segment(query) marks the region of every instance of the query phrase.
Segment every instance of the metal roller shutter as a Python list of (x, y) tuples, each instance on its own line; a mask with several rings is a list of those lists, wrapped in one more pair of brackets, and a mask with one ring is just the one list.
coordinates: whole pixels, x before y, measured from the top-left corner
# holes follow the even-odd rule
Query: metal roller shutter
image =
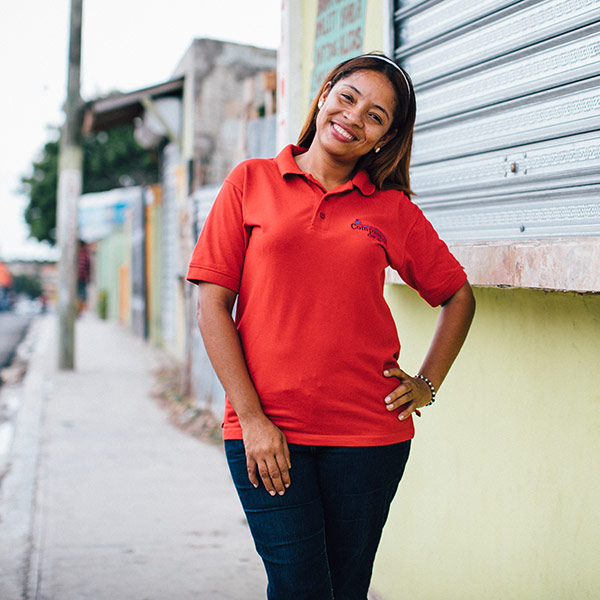
[(600, 235), (600, 0), (394, 0), (395, 59), (409, 71), (415, 85), (417, 100), (417, 120), (411, 174), (417, 202), (447, 241), (459, 241)]

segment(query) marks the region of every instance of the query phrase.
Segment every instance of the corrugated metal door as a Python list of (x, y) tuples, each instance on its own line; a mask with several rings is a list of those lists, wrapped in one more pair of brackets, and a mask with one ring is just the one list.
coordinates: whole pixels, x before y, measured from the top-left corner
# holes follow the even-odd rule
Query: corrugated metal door
[(583, 235), (600, 235), (600, 0), (394, 0), (395, 59), (407, 69), (415, 84), (417, 100), (417, 121), (411, 173), (415, 199), (446, 240), (455, 241)]

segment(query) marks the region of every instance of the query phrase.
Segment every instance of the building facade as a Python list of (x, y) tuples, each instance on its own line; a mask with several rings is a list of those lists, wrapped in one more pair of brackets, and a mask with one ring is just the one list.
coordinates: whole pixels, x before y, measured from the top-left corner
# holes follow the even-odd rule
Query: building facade
[[(135, 123), (135, 138), (144, 147), (158, 155), (161, 169), (159, 186), (142, 189), (125, 189), (84, 196), (80, 203), (80, 228), (87, 241), (96, 243), (96, 292), (103, 294), (107, 316), (131, 327), (134, 332), (166, 350), (175, 362), (183, 366), (182, 391), (185, 395), (196, 394), (199, 405), (221, 413), (224, 400), (204, 352), (195, 320), (195, 290), (185, 279), (192, 248), (202, 224), (206, 202), (212, 203), (219, 187), (228, 172), (242, 159), (275, 154), (275, 85), (276, 51), (211, 39), (196, 39), (175, 67), (171, 80), (149, 87), (87, 102), (83, 133), (92, 134), (125, 123)], [(99, 222), (93, 207), (101, 208), (100, 224), (109, 227), (106, 232), (91, 227)]]

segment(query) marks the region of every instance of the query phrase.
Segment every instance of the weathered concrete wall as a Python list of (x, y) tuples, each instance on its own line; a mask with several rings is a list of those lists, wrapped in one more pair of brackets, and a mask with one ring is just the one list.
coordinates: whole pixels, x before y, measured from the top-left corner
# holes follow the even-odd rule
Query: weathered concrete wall
[(255, 86), (254, 98), (248, 99), (248, 79), (253, 78), (261, 79), (261, 73), (276, 70), (276, 51), (272, 50), (208, 39), (196, 39), (173, 73), (173, 77), (186, 76), (184, 95), (184, 132), (182, 148), (184, 161), (192, 161), (192, 190), (201, 185), (219, 184), (236, 164), (247, 157), (244, 143), (248, 104), (259, 105), (265, 101), (260, 96), (263, 91), (260, 84)]

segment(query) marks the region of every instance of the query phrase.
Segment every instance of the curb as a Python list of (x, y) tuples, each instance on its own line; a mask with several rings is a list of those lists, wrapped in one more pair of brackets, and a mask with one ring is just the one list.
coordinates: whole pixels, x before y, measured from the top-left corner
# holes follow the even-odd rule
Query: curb
[(9, 468), (0, 488), (0, 554), (3, 558), (0, 567), (0, 596), (6, 600), (31, 600), (36, 598), (40, 547), (41, 517), (37, 509), (39, 505), (38, 488), (42, 436), (46, 402), (53, 371), (53, 353), (50, 349), (54, 322), (52, 316), (46, 316), (32, 324), (32, 333), (35, 337), (35, 346), (20, 390), (21, 402), (16, 416), (14, 436), (8, 459)]

